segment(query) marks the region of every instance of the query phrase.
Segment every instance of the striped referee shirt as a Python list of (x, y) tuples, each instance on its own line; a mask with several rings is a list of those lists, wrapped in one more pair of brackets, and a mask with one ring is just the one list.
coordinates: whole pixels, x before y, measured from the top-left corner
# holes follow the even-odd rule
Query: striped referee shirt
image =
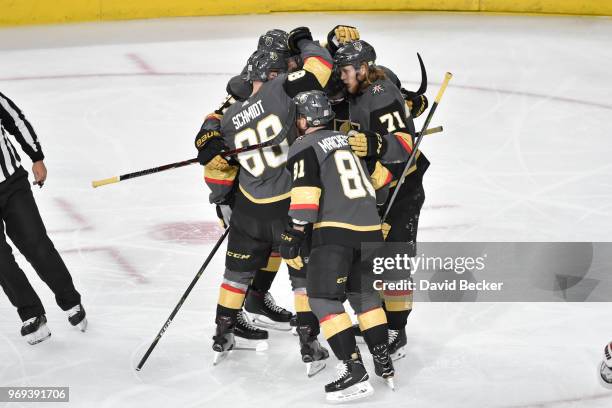
[(23, 150), (30, 158), (34, 162), (45, 159), (36, 134), (34, 130), (19, 108), (7, 97), (0, 92), (0, 128), (1, 132), (0, 145), (0, 182), (4, 181), (14, 173), (21, 165), (19, 156), (8, 136), (9, 134), (13, 136), (21, 146)]

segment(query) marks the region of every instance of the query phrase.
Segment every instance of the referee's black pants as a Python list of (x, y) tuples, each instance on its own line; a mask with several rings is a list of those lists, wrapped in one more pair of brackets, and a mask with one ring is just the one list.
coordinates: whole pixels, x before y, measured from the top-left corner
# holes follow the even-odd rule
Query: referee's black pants
[(28, 281), (26, 276), (16, 262), (5, 236), (4, 227), (6, 227), (6, 234), (33, 267), (42, 280), (48, 285), (55, 295), (57, 303), (62, 310), (67, 310), (80, 303), (80, 295), (76, 290), (69, 272), (59, 254), (48, 236), (34, 199), (26, 172), (23, 168), (19, 168), (14, 174), (0, 184), (0, 216), (3, 225), (0, 229), (0, 284), (11, 302), (15, 306), (22, 321), (45, 313), (44, 308), (38, 296)]

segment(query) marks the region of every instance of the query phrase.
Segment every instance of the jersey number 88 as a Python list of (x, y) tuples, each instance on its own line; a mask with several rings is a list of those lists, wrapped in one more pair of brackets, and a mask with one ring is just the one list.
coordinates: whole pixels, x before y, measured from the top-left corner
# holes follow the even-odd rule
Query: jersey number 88
[[(272, 146), (239, 154), (238, 159), (242, 167), (244, 168), (255, 177), (261, 176), (267, 167), (277, 168), (286, 164), (288, 146), (287, 141), (285, 140), (277, 146)], [(234, 139), (236, 148), (254, 145), (266, 142), (273, 139), (279, 135), (283, 129), (281, 122), (277, 115), (271, 114), (257, 122), (256, 129), (248, 128), (236, 134)]]

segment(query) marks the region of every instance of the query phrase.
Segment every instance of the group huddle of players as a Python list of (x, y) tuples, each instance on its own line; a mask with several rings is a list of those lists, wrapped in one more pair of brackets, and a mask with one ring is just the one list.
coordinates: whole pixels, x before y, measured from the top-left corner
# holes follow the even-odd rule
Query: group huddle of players
[[(407, 318), (412, 308), (411, 291), (377, 292), (367, 279), (373, 271), (362, 255), (362, 243), (405, 242), (414, 256), (419, 215), (424, 199), (422, 180), (429, 163), (421, 152), (416, 152), (412, 167), (405, 169), (415, 144), (414, 119), (428, 107), (423, 85), (417, 92), (406, 91), (392, 71), (376, 63), (375, 48), (360, 38), (356, 27), (337, 26), (328, 33), (326, 45), (313, 40), (310, 30), (302, 26), (291, 31), (271, 30), (261, 36), (242, 73), (232, 78), (227, 85), (228, 98), (218, 110), (207, 116), (195, 140), (199, 161), (205, 168), (205, 181), (211, 190), (210, 199), (229, 234), (223, 280), (218, 299), (213, 340), (216, 364), (232, 350), (267, 339), (269, 333), (259, 327), (289, 330), (292, 324), (298, 336), (301, 355), (310, 377), (323, 368), (329, 353), (316, 339), (321, 331), (338, 360), (338, 378), (324, 387), (328, 401), (339, 402), (365, 397), (374, 393), (355, 338), (362, 336), (373, 358), (375, 373), (393, 387), (394, 361), (405, 356)], [(287, 263), (294, 295), (296, 316), (276, 304), (269, 291), (282, 259)], [(381, 216), (404, 170), (407, 175), (382, 226)], [(266, 147), (238, 154), (234, 159), (223, 155), (227, 151), (260, 144)], [(342, 303), (347, 299), (357, 316), (359, 327), (354, 327)]]

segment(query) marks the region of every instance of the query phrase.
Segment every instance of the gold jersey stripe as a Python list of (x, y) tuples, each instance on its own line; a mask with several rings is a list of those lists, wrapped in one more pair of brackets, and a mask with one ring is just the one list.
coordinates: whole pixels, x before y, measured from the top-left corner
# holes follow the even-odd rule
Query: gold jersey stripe
[(319, 200), (321, 195), (321, 189), (317, 187), (307, 186), (300, 187), (293, 187), (291, 190), (291, 205), (300, 204), (319, 204)]
[(315, 76), (322, 87), (325, 87), (331, 75), (332, 71), (331, 67), (320, 57), (310, 57), (305, 60), (303, 67), (304, 70), (310, 72)]
[(251, 195), (240, 185), (239, 184), (239, 188), (245, 197), (254, 203), (259, 204), (267, 204), (276, 202), (281, 201), (290, 197), (292, 193), (288, 192), (284, 194), (272, 197), (266, 198), (259, 198), (261, 199), (256, 198)]
[(371, 175), (371, 181), (373, 186), (376, 191), (385, 185), (390, 175), (390, 171), (379, 162), (377, 161), (375, 165), (375, 168)]
[(315, 229), (327, 227), (332, 227), (348, 229), (356, 231), (374, 231), (381, 230), (381, 226), (380, 224), (365, 226), (360, 226), (352, 224), (340, 222), (328, 221), (322, 221), (324, 222), (315, 223), (313, 228)]
[(310, 312), (311, 310), (308, 299), (308, 296), (305, 294), (295, 294), (294, 299), (295, 312)]
[(328, 340), (335, 335), (345, 330), (352, 328), (352, 321), (347, 313), (342, 313), (321, 322), (321, 328), (323, 332), (325, 338)]
[(381, 307), (377, 308), (358, 315), (359, 326), (362, 332), (374, 327), (380, 325), (387, 323), (385, 312)]

